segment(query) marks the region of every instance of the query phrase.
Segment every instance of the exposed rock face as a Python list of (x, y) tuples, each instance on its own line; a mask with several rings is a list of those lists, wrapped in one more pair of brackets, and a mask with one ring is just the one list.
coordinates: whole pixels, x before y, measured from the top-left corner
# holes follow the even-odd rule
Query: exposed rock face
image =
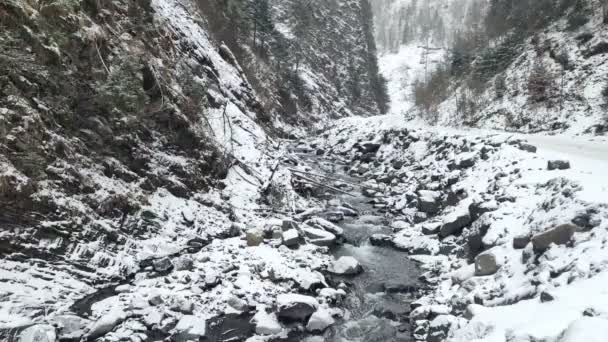
[(531, 238), (533, 246), (535, 252), (544, 252), (549, 248), (551, 244), (561, 245), (565, 244), (570, 241), (574, 234), (577, 230), (577, 226), (570, 224), (564, 224), (548, 230), (542, 233), (536, 235)]
[(495, 274), (499, 268), (496, 258), (493, 253), (485, 253), (478, 255), (475, 259), (475, 276), (486, 276)]
[(277, 306), (279, 318), (289, 321), (295, 321), (306, 322), (311, 315), (316, 311), (319, 305), (316, 299), (313, 297), (296, 294), (282, 294), (277, 297)]

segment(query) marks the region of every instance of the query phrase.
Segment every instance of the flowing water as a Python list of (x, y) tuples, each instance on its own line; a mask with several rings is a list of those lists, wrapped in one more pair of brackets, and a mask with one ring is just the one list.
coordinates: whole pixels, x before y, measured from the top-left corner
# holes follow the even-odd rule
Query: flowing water
[[(377, 207), (372, 199), (362, 195), (360, 186), (355, 185), (348, 191), (355, 196), (342, 195), (328, 197), (354, 208), (360, 215), (348, 218), (337, 224), (344, 229), (344, 243), (337, 246), (331, 252), (337, 258), (344, 256), (352, 256), (360, 262), (364, 270), (362, 274), (352, 277), (333, 277), (333, 281), (349, 284), (349, 293), (344, 304), (347, 311), (343, 322), (332, 329), (325, 336), (325, 341), (339, 342), (356, 341), (364, 342), (383, 341), (387, 342), (412, 340), (408, 319), (410, 304), (416, 298), (415, 290), (418, 286), (417, 280), (420, 273), (415, 262), (409, 259), (406, 253), (387, 247), (373, 246), (370, 242), (370, 236), (377, 234), (391, 234), (393, 229), (389, 226), (392, 217)], [(306, 160), (316, 173), (320, 173), (352, 183), (359, 184), (362, 180), (351, 177), (344, 172), (344, 166), (329, 161), (307, 156)]]

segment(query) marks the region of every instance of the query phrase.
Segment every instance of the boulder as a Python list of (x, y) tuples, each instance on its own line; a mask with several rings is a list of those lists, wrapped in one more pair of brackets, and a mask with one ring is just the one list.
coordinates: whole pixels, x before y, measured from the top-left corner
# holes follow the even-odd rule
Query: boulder
[(550, 160), (552, 161), (548, 161), (548, 165), (547, 167), (549, 171), (558, 170), (563, 170), (570, 169), (571, 167), (570, 162), (565, 160)]
[(174, 329), (175, 331), (173, 339), (177, 341), (184, 341), (198, 340), (207, 336), (206, 325), (206, 320), (202, 318), (192, 315), (184, 315), (178, 322)]
[(497, 264), (496, 257), (491, 253), (487, 252), (477, 256), (475, 259), (475, 276), (486, 276), (495, 274), (499, 270), (499, 265)]
[(477, 153), (475, 152), (466, 152), (468, 153), (463, 153), (457, 156), (455, 161), (456, 165), (459, 169), (462, 169), (469, 168), (475, 165), (475, 162), (477, 157)]
[(57, 326), (57, 337), (61, 340), (80, 340), (85, 334), (86, 328), (91, 322), (78, 316), (69, 314), (58, 316), (53, 319), (53, 324)]
[(29, 327), (23, 330), (19, 335), (18, 342), (55, 342), (57, 339), (55, 329), (53, 326), (45, 324), (37, 324)]
[(153, 268), (156, 272), (163, 273), (167, 272), (173, 269), (173, 264), (169, 257), (164, 257), (162, 258), (153, 260), (152, 263)]
[(299, 228), (298, 224), (293, 220), (290, 219), (286, 219), (282, 221), (282, 229), (285, 231), (292, 229), (294, 229), (298, 230)]
[(255, 325), (255, 333), (262, 335), (274, 335), (279, 333), (282, 331), (282, 327), (279, 322), (276, 313), (268, 313), (264, 310), (259, 310), (254, 316), (250, 322)]
[(314, 227), (322, 229), (333, 234), (337, 236), (341, 236), (344, 232), (342, 228), (329, 221), (322, 218), (316, 217), (307, 221), (306, 223)]
[(537, 151), (537, 147), (533, 145), (526, 143), (521, 142), (520, 144), (519, 142), (518, 148), (521, 150), (532, 153), (536, 153)]
[(194, 263), (192, 258), (188, 255), (184, 255), (177, 258), (173, 260), (174, 266), (176, 271), (192, 271), (194, 267)]
[(335, 244), (336, 240), (336, 236), (333, 234), (321, 229), (320, 229), (307, 226), (302, 228), (302, 230), (309, 242), (315, 245), (320, 246), (331, 246)]
[(110, 332), (117, 326), (123, 322), (126, 318), (125, 312), (120, 310), (112, 310), (103, 316), (98, 319), (93, 325), (89, 331), (86, 337), (89, 340), (93, 340), (106, 334)]
[(418, 193), (418, 210), (425, 213), (432, 214), (437, 213), (440, 209), (440, 205), (441, 193), (435, 191), (421, 190)]
[(261, 245), (264, 239), (264, 232), (258, 229), (250, 229), (246, 231), (246, 235), (247, 245), (251, 247), (257, 246)]
[(551, 244), (561, 245), (565, 244), (570, 241), (574, 234), (578, 230), (576, 226), (572, 224), (564, 224), (548, 230), (542, 233), (536, 235), (532, 237), (531, 241), (532, 241), (534, 251), (538, 253), (544, 252), (549, 248)]
[(551, 293), (544, 291), (542, 293), (541, 291), (540, 299), (541, 303), (550, 302), (554, 300), (555, 298)]
[(295, 229), (290, 229), (282, 232), (282, 236), (283, 244), (286, 246), (290, 247), (297, 246), (299, 243), (300, 237), (299, 232)]
[(389, 247), (393, 245), (393, 241), (391, 236), (383, 234), (373, 234), (370, 238), (370, 242), (373, 246), (384, 247)]
[(474, 202), (469, 205), (468, 209), (472, 220), (475, 221), (485, 213), (495, 211), (499, 208), (498, 203), (493, 200), (491, 201)]
[(282, 294), (277, 297), (277, 307), (279, 320), (280, 319), (288, 321), (295, 321), (304, 322), (316, 311), (319, 306), (318, 302), (314, 297), (297, 294)]
[(528, 244), (531, 240), (531, 237), (527, 235), (521, 235), (513, 238), (513, 248), (516, 249), (524, 249)]
[(312, 314), (306, 326), (306, 329), (311, 332), (321, 332), (323, 331), (335, 323), (335, 321), (331, 314), (329, 310), (322, 308)]
[(434, 235), (439, 233), (441, 228), (442, 224), (438, 223), (427, 223), (429, 224), (424, 224), (422, 227), (422, 233), (425, 235)]
[(444, 238), (448, 236), (458, 234), (462, 231), (464, 227), (468, 226), (472, 221), (469, 212), (460, 211), (456, 211), (444, 217), (439, 233), (440, 237)]
[(343, 256), (338, 259), (334, 261), (328, 270), (331, 273), (339, 275), (356, 275), (362, 272), (363, 269), (359, 262), (354, 258), (349, 256)]

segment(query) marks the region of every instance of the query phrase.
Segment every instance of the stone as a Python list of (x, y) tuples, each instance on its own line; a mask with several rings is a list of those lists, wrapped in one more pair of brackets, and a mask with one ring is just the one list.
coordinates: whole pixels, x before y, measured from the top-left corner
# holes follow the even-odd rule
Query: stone
[(459, 169), (462, 169), (469, 168), (475, 165), (477, 154), (476, 152), (468, 152), (458, 155), (456, 158), (456, 164)]
[(393, 240), (391, 236), (383, 234), (374, 234), (368, 239), (370, 239), (370, 243), (374, 246), (383, 247), (391, 247), (393, 244)]
[(70, 314), (65, 315), (57, 316), (53, 319), (53, 324), (57, 326), (57, 336), (59, 340), (80, 340), (85, 335), (86, 329), (91, 322), (78, 316)]
[(498, 210), (498, 203), (493, 200), (491, 201), (474, 202), (469, 205), (468, 211), (471, 217), (472, 221), (479, 219), (484, 213), (490, 212)]
[(549, 248), (551, 244), (563, 245), (570, 241), (574, 234), (578, 230), (576, 226), (572, 224), (563, 224), (539, 234), (533, 236), (531, 240), (532, 241), (534, 252), (541, 253), (545, 251)]
[(553, 301), (555, 298), (553, 295), (548, 292), (544, 291), (542, 293), (541, 291), (540, 299), (541, 303), (544, 303)]
[(157, 295), (154, 295), (148, 299), (148, 303), (152, 306), (156, 306), (160, 305), (164, 303), (164, 301), (161, 295), (159, 294), (155, 294)]
[(179, 296), (174, 298), (171, 305), (171, 310), (185, 314), (190, 314), (193, 312), (194, 306), (193, 302), (190, 299)]
[(261, 245), (264, 240), (264, 234), (261, 230), (257, 229), (248, 229), (246, 233), (246, 238), (247, 244), (249, 247), (253, 247)]
[[(329, 221), (322, 218), (316, 217), (307, 221), (306, 223), (312, 226), (317, 228), (322, 229), (333, 234), (337, 236), (341, 236), (344, 232), (342, 228)], [(342, 218), (343, 220), (343, 215)]]
[(359, 149), (364, 153), (374, 153), (374, 154), (380, 149), (381, 145), (381, 144), (373, 142), (364, 142), (359, 145)]
[(311, 332), (321, 332), (323, 331), (335, 323), (335, 321), (331, 314), (329, 310), (322, 308), (312, 314), (306, 326), (306, 329)]
[(429, 224), (424, 224), (422, 227), (422, 233), (425, 235), (434, 235), (439, 233), (441, 228), (442, 224), (438, 223), (427, 223)]
[(570, 162), (565, 160), (550, 160), (552, 161), (548, 161), (548, 165), (547, 168), (549, 171), (558, 170), (563, 170), (570, 169), (571, 167)]
[(152, 263), (153, 268), (156, 272), (163, 273), (169, 272), (172, 268), (173, 270), (173, 265), (169, 257), (164, 257), (162, 258), (153, 260)]
[(277, 307), (279, 320), (280, 319), (288, 321), (295, 321), (304, 322), (316, 311), (319, 306), (318, 302), (314, 297), (297, 294), (282, 294), (277, 297)]
[(425, 213), (432, 214), (437, 213), (440, 209), (440, 203), (441, 195), (439, 192), (426, 190), (419, 190), (418, 193), (418, 210)]
[(120, 310), (112, 310), (103, 316), (98, 319), (92, 326), (85, 338), (88, 340), (93, 340), (106, 334), (112, 331), (117, 326), (123, 322), (126, 318), (125, 312)]
[(192, 315), (184, 315), (177, 323), (175, 327), (175, 333), (173, 337), (177, 341), (183, 342), (193, 340), (199, 340), (199, 339), (207, 336), (207, 332), (206, 325), (207, 323), (205, 319)]
[(460, 211), (456, 211), (444, 217), (442, 225), (439, 233), (440, 237), (444, 238), (448, 236), (458, 234), (462, 231), (464, 227), (468, 226), (472, 221), (469, 212)]
[(282, 233), (282, 237), (283, 243), (285, 246), (292, 247), (299, 245), (300, 236), (298, 231), (295, 229), (289, 229), (291, 230), (283, 231)]
[(343, 256), (333, 262), (330, 266), (328, 270), (331, 273), (339, 275), (356, 275), (362, 273), (363, 269), (359, 262), (355, 258), (348, 256)]
[(532, 153), (536, 153), (537, 151), (537, 147), (533, 145), (527, 143), (523, 143), (523, 142), (519, 144), (518, 147), (520, 150)]
[(240, 298), (235, 296), (231, 296), (228, 300), (227, 303), (230, 307), (238, 311), (244, 312), (249, 310), (249, 307), (246, 301)]
[(531, 237), (527, 235), (520, 235), (513, 238), (513, 248), (516, 249), (524, 249), (528, 244), (531, 240)]
[(497, 264), (496, 257), (491, 253), (487, 252), (477, 256), (475, 259), (475, 276), (487, 276), (495, 274), (499, 270), (499, 265)]
[(309, 242), (315, 245), (320, 246), (330, 246), (334, 245), (337, 239), (335, 235), (324, 230), (307, 226), (302, 228), (303, 232), (308, 239)]
[(57, 339), (55, 329), (53, 326), (45, 324), (37, 324), (29, 327), (23, 330), (19, 335), (18, 342), (55, 342)]
[(446, 340), (448, 332), (453, 323), (456, 321), (456, 317), (451, 315), (439, 315), (430, 323), (427, 337), (426, 342), (442, 342)]
[(392, 222), (390, 226), (394, 232), (398, 232), (408, 228), (410, 227), (410, 224), (405, 221), (399, 220)]
[(294, 229), (298, 230), (299, 228), (298, 224), (293, 220), (290, 219), (286, 219), (282, 221), (282, 229), (285, 231), (292, 229)]
[(255, 326), (255, 333), (262, 335), (273, 335), (278, 334), (282, 331), (282, 327), (279, 322), (276, 313), (267, 313), (264, 309), (257, 312), (254, 316), (251, 321)]
[(325, 154), (325, 150), (319, 148), (319, 149), (316, 150), (316, 154), (317, 156), (321, 156)]
[(192, 271), (194, 268), (194, 264), (193, 260), (190, 256), (186, 255), (184, 255), (174, 259), (173, 263), (176, 271)]

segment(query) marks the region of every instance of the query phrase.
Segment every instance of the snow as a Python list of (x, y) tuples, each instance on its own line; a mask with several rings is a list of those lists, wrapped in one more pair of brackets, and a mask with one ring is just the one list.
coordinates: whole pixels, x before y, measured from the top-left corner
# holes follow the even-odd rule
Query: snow
[(261, 307), (254, 316), (251, 321), (255, 325), (255, 329), (257, 334), (266, 335), (274, 335), (280, 333), (283, 329), (278, 321), (278, 319), (275, 313), (266, 313), (265, 307)]

